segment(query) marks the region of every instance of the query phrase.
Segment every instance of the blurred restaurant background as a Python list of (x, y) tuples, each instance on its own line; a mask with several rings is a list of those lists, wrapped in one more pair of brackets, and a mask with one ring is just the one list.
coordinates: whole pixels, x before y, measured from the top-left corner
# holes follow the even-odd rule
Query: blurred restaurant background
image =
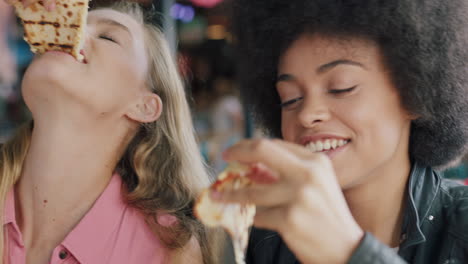
[[(234, 39), (229, 29), (229, 7), (231, 0), (140, 0), (139, 2), (147, 8), (156, 11), (154, 22), (162, 27), (170, 44), (185, 83), (189, 101), (192, 108), (194, 124), (198, 135), (200, 150), (206, 161), (216, 173), (222, 170), (226, 165), (219, 154), (226, 148), (242, 138), (249, 138), (261, 134), (255, 127), (250, 117), (240, 101), (236, 81), (235, 60), (233, 44)], [(33, 57), (27, 44), (23, 41), (20, 23), (13, 13), (12, 9), (0, 0), (0, 143), (8, 139), (18, 125), (29, 119), (30, 115), (21, 98), (20, 83), (23, 73)], [(445, 171), (445, 176), (460, 181), (466, 181), (468, 174), (467, 160), (465, 159), (454, 168)], [(92, 0), (91, 5), (100, 5), (112, 1)]]

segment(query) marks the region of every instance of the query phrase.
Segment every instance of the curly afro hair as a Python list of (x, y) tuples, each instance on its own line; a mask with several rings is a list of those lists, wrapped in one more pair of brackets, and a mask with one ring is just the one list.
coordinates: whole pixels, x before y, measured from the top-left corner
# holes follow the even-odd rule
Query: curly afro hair
[(233, 9), (233, 30), (237, 39), (238, 69), (242, 98), (253, 113), (255, 119), (271, 136), (281, 137), (281, 124), (279, 98), (275, 88), (278, 61), (282, 54), (300, 35), (307, 33), (338, 37), (360, 37), (370, 40), (379, 45), (394, 83), (398, 90), (405, 108), (419, 118), (412, 123), (410, 142), (410, 156), (412, 160), (428, 166), (443, 167), (460, 157), (467, 150), (468, 134), (468, 0), (462, 0), (304, 0), (236, 0)]

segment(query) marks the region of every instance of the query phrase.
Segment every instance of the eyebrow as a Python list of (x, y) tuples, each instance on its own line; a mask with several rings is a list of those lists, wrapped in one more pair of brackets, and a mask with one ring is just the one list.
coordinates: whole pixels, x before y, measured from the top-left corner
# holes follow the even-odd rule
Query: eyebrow
[(342, 59), (338, 60), (336, 60), (326, 64), (320, 66), (316, 71), (318, 73), (323, 73), (330, 70), (335, 67), (339, 65), (348, 65), (360, 67), (364, 69), (366, 69), (364, 65), (358, 62), (350, 60)]
[(97, 24), (101, 24), (118, 27), (119, 28), (125, 31), (129, 34), (132, 35), (131, 32), (128, 27), (114, 20), (106, 18), (99, 18), (96, 22)]
[[(348, 65), (360, 67), (364, 69), (366, 69), (366, 67), (362, 64), (358, 62), (350, 60), (344, 59), (339, 59), (341, 60), (336, 60), (322, 65), (317, 68), (316, 73), (320, 74), (324, 73), (338, 66), (339, 65)], [(284, 82), (296, 80), (294, 76), (290, 74), (280, 74), (277, 78), (276, 82), (280, 82), (284, 81), (286, 81)]]

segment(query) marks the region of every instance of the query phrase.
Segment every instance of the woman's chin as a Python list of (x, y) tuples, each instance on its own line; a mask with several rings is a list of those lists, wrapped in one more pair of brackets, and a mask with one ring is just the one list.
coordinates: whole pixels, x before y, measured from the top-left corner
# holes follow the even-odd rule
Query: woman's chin
[(23, 85), (40, 86), (45, 90), (47, 86), (64, 85), (68, 83), (73, 82), (78, 78), (73, 73), (74, 71), (65, 65), (56, 62), (52, 60), (48, 61), (39, 59), (34, 61), (33, 61), (26, 71), (24, 77), (23, 81)]

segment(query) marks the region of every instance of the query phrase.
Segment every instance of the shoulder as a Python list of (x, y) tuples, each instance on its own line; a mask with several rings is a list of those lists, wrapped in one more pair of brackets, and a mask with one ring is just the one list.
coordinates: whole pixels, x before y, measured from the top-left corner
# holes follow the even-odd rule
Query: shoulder
[(468, 186), (464, 185), (456, 180), (441, 178), (440, 191), (443, 199), (444, 205), (452, 208), (456, 208), (465, 203), (468, 203)]
[(468, 243), (468, 187), (453, 180), (447, 179), (441, 179), (440, 192), (442, 205), (446, 210), (446, 215), (448, 222), (448, 231), (454, 235), (462, 239)]
[(118, 228), (119, 239), (120, 238), (125, 241), (129, 241), (128, 238), (131, 238), (133, 245), (131, 245), (132, 249), (134, 247), (138, 248), (142, 250), (146, 250), (150, 251), (156, 248), (159, 250), (163, 247), (163, 245), (158, 236), (157, 236), (145, 217), (142, 212), (135, 208), (127, 206), (124, 212)]
[(442, 191), (443, 192), (450, 197), (455, 200), (463, 200), (468, 198), (468, 186), (463, 184), (456, 180), (441, 178), (441, 182), (440, 187)]
[[(109, 220), (105, 221), (101, 219), (95, 223), (93, 228), (87, 229), (88, 234), (86, 238), (88, 241), (85, 246), (88, 250), (85, 261), (79, 261), (83, 263), (112, 263), (116, 264), (131, 263), (151, 263), (158, 264), (167, 263), (171, 253), (164, 245), (146, 222), (144, 216), (136, 209), (126, 206), (120, 215), (110, 212), (109, 215), (116, 218), (115, 223)], [(93, 260), (98, 262), (90, 261)]]
[[(165, 230), (159, 228), (173, 228), (177, 229), (176, 225), (179, 221), (175, 216), (165, 213), (158, 213), (156, 220), (159, 225), (151, 225), (152, 220), (148, 220), (139, 210), (131, 207), (127, 207), (124, 222), (126, 227), (124, 232), (132, 236), (131, 246), (135, 253), (139, 252), (138, 261), (127, 263), (149, 263), (141, 260), (146, 259), (141, 256), (151, 256), (155, 261), (150, 263), (185, 264), (183, 263), (203, 264), (203, 257), (201, 247), (199, 242), (195, 236), (191, 236), (188, 242), (182, 248), (174, 248), (166, 243), (167, 234)], [(172, 232), (168, 235), (172, 236)]]
[(192, 236), (188, 243), (183, 247), (179, 249), (175, 250), (172, 250), (170, 254), (170, 264), (182, 264), (189, 263), (198, 264), (202, 264), (204, 263), (201, 249), (199, 241), (197, 240), (195, 236)]

